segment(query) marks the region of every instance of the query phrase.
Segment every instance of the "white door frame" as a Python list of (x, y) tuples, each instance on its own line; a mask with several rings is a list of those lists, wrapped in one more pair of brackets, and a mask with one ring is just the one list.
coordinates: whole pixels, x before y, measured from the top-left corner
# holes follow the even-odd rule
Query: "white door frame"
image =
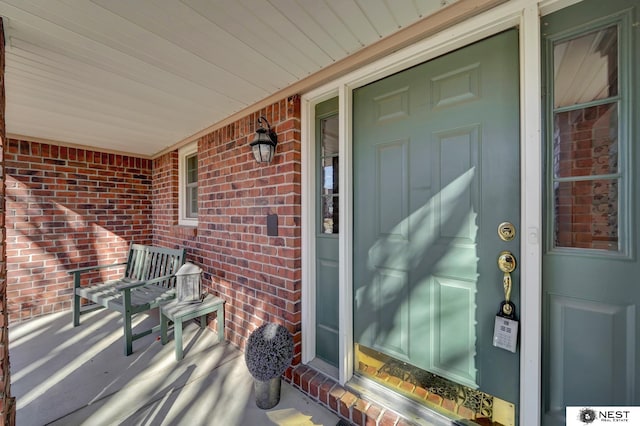
[(339, 317), (340, 331), (339, 382), (344, 385), (353, 376), (352, 241), (352, 130), (352, 91), (361, 86), (485, 38), (510, 28), (518, 27), (520, 40), (520, 86), (521, 218), (521, 252), (520, 256), (521, 274), (520, 391), (520, 425), (538, 425), (540, 420), (541, 334), (541, 229), (542, 225), (541, 204), (542, 196), (541, 81), (540, 16), (574, 4), (579, 0), (512, 0), (385, 57), (333, 81), (302, 96), (302, 362), (307, 363), (315, 358), (315, 185), (315, 104), (339, 95), (339, 160), (340, 214), (339, 257), (340, 261), (339, 282)]

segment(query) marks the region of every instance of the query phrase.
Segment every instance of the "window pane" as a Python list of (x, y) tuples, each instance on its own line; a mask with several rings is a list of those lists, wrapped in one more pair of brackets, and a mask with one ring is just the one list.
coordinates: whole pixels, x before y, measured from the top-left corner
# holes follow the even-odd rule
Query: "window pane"
[(322, 232), (326, 234), (337, 234), (339, 231), (339, 213), (338, 196), (322, 196), (322, 225), (323, 227)]
[(187, 183), (190, 183), (197, 182), (198, 176), (197, 177), (198, 172), (197, 167), (197, 155), (194, 154), (194, 155), (187, 157), (186, 162), (187, 160)]
[(617, 104), (612, 103), (592, 107), (557, 113), (554, 118), (554, 177), (588, 176), (618, 173), (618, 123)]
[(197, 217), (198, 209), (197, 191), (197, 187), (188, 187), (186, 191), (187, 195), (186, 205), (187, 209), (187, 217), (193, 218)]
[(322, 148), (321, 155), (322, 157), (337, 156), (338, 154), (338, 116), (337, 115), (321, 120)]
[(573, 39), (557, 43), (554, 47), (554, 104), (556, 108), (578, 104), (618, 95), (618, 59), (617, 26), (612, 26)]
[(610, 250), (614, 251), (618, 250), (618, 179), (603, 179), (572, 182), (556, 182), (554, 189), (555, 211), (555, 246), (560, 247), (585, 248)]
[(339, 169), (338, 168), (338, 157), (323, 158), (322, 178), (323, 186), (323, 195), (338, 194)]

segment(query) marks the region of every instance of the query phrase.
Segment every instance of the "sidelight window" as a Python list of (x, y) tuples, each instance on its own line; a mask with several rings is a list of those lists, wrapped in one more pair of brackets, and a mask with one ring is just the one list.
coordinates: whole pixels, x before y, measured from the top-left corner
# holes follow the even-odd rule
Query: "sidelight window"
[(619, 130), (620, 104), (618, 46), (618, 29), (616, 25), (556, 42), (553, 46), (553, 106), (551, 166), (552, 170), (554, 229), (554, 246), (561, 248), (575, 248), (620, 251), (620, 214), (622, 169), (620, 165), (620, 139)]

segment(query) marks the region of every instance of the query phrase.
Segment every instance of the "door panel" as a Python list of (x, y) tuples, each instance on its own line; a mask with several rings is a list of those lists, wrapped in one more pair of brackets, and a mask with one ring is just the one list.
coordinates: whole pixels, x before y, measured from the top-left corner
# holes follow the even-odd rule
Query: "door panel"
[[(474, 282), (450, 279), (445, 277), (434, 276), (434, 288), (435, 302), (432, 307), (433, 314), (434, 347), (433, 372), (444, 377), (448, 377), (454, 381), (475, 388), (476, 384), (476, 371), (475, 362), (471, 356), (460, 356), (475, 353), (475, 319), (473, 315), (476, 309), (475, 302), (476, 287)], [(451, 336), (460, 336), (453, 340)], [(449, 314), (456, 311), (457, 315)]]
[[(519, 226), (519, 126), (518, 33), (512, 30), (394, 75), (354, 91), (353, 157), (354, 163), (354, 340), (363, 353), (355, 368), (366, 374), (369, 355), (376, 351), (406, 364), (514, 403), (518, 401), (519, 355), (492, 346), (495, 315), (503, 298), (502, 275), (495, 264), (501, 250), (510, 250), (518, 257), (519, 240), (502, 242), (497, 235), (498, 224), (507, 220)], [(512, 299), (519, 308), (518, 273), (516, 269)]]
[(585, 1), (543, 18), (546, 100), (546, 167), (545, 222), (546, 248), (543, 258), (543, 393), (542, 397), (543, 425), (565, 425), (565, 406), (617, 406), (640, 405), (640, 345), (638, 341), (640, 297), (640, 271), (638, 233), (640, 151), (637, 142), (640, 138), (637, 120), (639, 108), (638, 83), (640, 32), (635, 24), (639, 20), (637, 0)]
[[(601, 394), (598, 405), (620, 405), (615, 402), (631, 400), (628, 391), (632, 388), (634, 381), (633, 375), (628, 375), (628, 366), (633, 364), (634, 351), (637, 344), (634, 307), (597, 302), (557, 295), (549, 295), (550, 323), (558, 325), (550, 329), (549, 339), (552, 344), (550, 349), (549, 394), (550, 405), (557, 410), (564, 411), (565, 405), (574, 406), (585, 405), (585, 401), (592, 401), (595, 388)], [(604, 351), (590, 350), (585, 352), (585, 338), (591, 345), (617, 349)]]

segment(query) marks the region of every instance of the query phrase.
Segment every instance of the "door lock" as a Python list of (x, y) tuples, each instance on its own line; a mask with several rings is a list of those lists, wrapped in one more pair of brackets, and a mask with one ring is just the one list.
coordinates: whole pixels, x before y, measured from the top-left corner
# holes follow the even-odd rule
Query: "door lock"
[(516, 235), (516, 231), (515, 227), (512, 223), (508, 222), (502, 222), (498, 227), (498, 234), (499, 238), (503, 241), (512, 241)]
[(503, 285), (505, 297), (505, 302), (502, 307), (503, 313), (508, 316), (512, 314), (513, 310), (512, 303), (510, 303), (510, 299), (512, 286), (511, 273), (517, 268), (516, 260), (513, 254), (509, 251), (502, 251), (498, 257), (498, 267), (503, 273)]

